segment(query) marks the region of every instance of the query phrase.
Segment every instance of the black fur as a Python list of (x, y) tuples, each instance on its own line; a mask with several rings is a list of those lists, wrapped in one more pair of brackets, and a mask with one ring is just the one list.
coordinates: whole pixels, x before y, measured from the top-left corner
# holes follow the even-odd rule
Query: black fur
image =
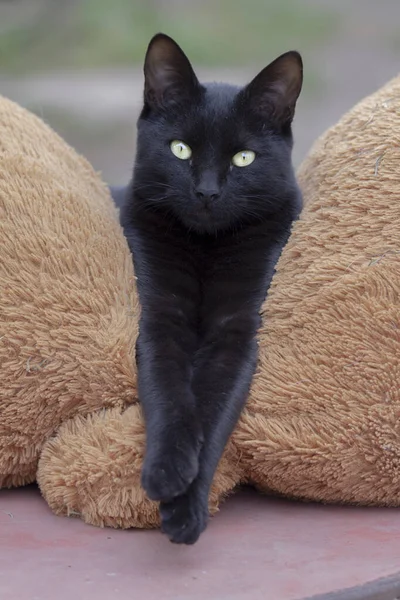
[[(150, 43), (146, 56), (144, 106), (138, 122), (137, 153), (133, 181), (127, 189), (121, 220), (133, 256), (142, 311), (137, 349), (139, 396), (144, 409), (147, 438), (142, 484), (149, 497), (160, 502), (162, 529), (173, 542), (190, 544), (195, 542), (206, 526), (208, 515), (208, 495), (215, 471), (227, 441), (239, 417), (247, 396), (257, 361), (257, 331), (260, 321), (259, 312), (274, 272), (274, 267), (301, 207), (301, 199), (291, 163), (292, 136), (290, 126), (302, 82), (302, 62), (297, 52), (290, 52), (278, 58), (243, 89), (221, 84), (200, 85), (187, 58), (177, 44), (167, 36), (158, 34)], [(181, 140), (192, 148), (191, 160), (180, 160), (170, 151), (171, 140)], [(243, 149), (256, 153), (254, 163), (244, 167), (233, 166), (232, 156)]]

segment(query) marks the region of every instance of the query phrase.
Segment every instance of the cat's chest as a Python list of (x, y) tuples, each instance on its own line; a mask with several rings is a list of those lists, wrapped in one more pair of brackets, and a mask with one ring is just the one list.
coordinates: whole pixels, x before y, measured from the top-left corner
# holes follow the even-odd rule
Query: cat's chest
[(213, 239), (204, 245), (198, 255), (200, 263), (205, 278), (213, 279), (218, 278), (222, 279), (240, 277), (244, 275), (247, 277), (256, 276), (264, 270), (270, 249), (274, 242), (273, 238), (260, 228), (259, 230), (233, 234), (218, 238)]
[(147, 217), (145, 224), (136, 222), (135, 262), (137, 270), (146, 271), (146, 279), (151, 279), (158, 288), (165, 288), (172, 291), (173, 287), (180, 288), (183, 282), (193, 290), (197, 289), (202, 297), (209, 289), (217, 290), (217, 295), (221, 298), (225, 291), (230, 296), (237, 294), (241, 296), (248, 290), (258, 290), (262, 293), (271, 270), (271, 258), (279, 242), (279, 236), (269, 224), (261, 224), (238, 231), (225, 233), (221, 232), (214, 235), (198, 235), (179, 226)]

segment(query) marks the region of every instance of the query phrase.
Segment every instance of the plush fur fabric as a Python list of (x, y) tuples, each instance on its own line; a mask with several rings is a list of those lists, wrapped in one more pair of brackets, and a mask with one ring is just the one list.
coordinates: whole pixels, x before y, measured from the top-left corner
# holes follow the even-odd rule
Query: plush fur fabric
[[(400, 256), (399, 238), (400, 82), (399, 77), (354, 108), (317, 143), (298, 173), (307, 205), (281, 258), (264, 311), (264, 324), (260, 332), (260, 360), (249, 401), (222, 460), (215, 479), (210, 506), (215, 511), (221, 498), (243, 480), (288, 496), (328, 501), (399, 505), (400, 424), (400, 310), (399, 306)], [(6, 100), (0, 101), (0, 238), (2, 242), (0, 269), (0, 360), (3, 374), (0, 386), (0, 485), (20, 485), (37, 478), (43, 494), (56, 513), (81, 515), (85, 521), (98, 525), (152, 527), (158, 525), (157, 506), (145, 498), (139, 479), (144, 443), (144, 426), (136, 396), (134, 354), (138, 311), (131, 260), (108, 193), (92, 169), (38, 119)]]
[(319, 140), (298, 173), (306, 203), (306, 207), (278, 264), (278, 271), (264, 309), (264, 324), (260, 334), (260, 362), (252, 393), (236, 435), (236, 442), (241, 447), (249, 479), (283, 494), (315, 500), (390, 505), (400, 505), (400, 299), (400, 76), (356, 106)]
[(1, 371), (0, 394), (0, 486), (21, 485), (35, 480), (39, 457), (45, 441), (55, 434), (61, 424), (75, 415), (85, 415), (101, 408), (125, 406), (137, 400), (134, 358), (138, 308), (134, 291), (131, 259), (106, 187), (87, 162), (79, 156), (39, 119), (6, 99), (0, 97), (0, 359)]

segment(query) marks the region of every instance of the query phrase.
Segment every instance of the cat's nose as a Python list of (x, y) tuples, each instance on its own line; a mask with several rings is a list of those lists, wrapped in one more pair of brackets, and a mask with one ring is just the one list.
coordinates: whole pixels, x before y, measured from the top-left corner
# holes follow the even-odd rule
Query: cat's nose
[(216, 188), (212, 188), (198, 187), (195, 191), (195, 193), (198, 199), (206, 203), (211, 201), (215, 201), (220, 195), (220, 191)]

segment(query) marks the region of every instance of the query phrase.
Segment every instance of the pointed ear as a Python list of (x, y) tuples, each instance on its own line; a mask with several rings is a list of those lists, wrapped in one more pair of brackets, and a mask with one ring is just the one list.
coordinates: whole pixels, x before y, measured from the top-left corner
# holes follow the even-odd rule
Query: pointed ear
[(299, 53), (295, 51), (290, 51), (280, 56), (259, 73), (244, 90), (245, 97), (248, 104), (248, 108), (260, 116), (264, 116), (269, 119), (273, 119), (278, 125), (282, 126), (289, 125), (293, 119), (296, 102), (301, 91), (303, 78), (303, 66), (301, 57)]
[(165, 108), (174, 104), (180, 104), (190, 100), (200, 91), (200, 85), (188, 59), (176, 42), (165, 34), (157, 34), (150, 41), (145, 58), (144, 69), (145, 82), (144, 97), (145, 103), (154, 110)]

